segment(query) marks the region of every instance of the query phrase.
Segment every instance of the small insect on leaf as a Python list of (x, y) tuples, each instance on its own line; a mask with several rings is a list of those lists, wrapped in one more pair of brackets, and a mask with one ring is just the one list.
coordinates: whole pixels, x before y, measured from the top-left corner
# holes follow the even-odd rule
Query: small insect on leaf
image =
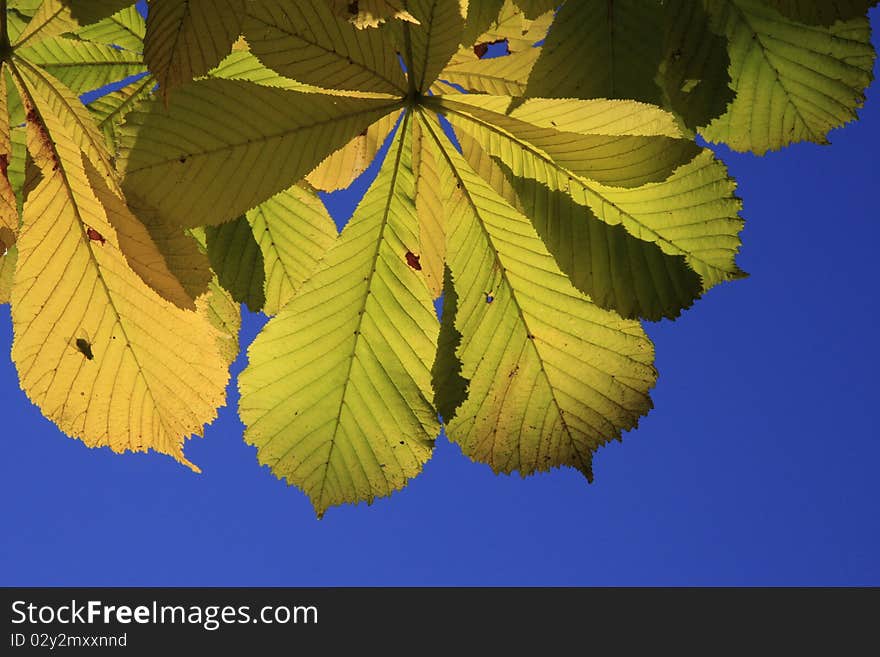
[(93, 228), (89, 227), (87, 230), (87, 236), (91, 241), (98, 242), (102, 245), (106, 244), (106, 240), (103, 235)]
[(410, 251), (407, 251), (405, 255), (406, 261), (409, 266), (413, 269), (417, 271), (421, 271), (422, 267), (420, 263), (420, 256), (414, 254)]
[(84, 338), (77, 338), (75, 343), (77, 348), (83, 355), (86, 359), (90, 360), (94, 360), (94, 355), (92, 349), (91, 343)]

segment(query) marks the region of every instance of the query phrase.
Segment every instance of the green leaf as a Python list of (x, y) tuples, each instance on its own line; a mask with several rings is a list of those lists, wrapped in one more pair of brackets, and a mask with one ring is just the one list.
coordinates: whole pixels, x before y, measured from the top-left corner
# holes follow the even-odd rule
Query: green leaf
[(715, 28), (729, 39), (730, 73), (737, 96), (726, 113), (700, 132), (708, 141), (725, 143), (737, 151), (750, 151), (760, 154), (802, 141), (827, 142), (827, 132), (857, 118), (856, 111), (864, 102), (864, 90), (871, 81), (875, 53), (870, 42), (870, 26), (867, 18), (858, 18), (826, 27), (812, 27), (792, 22), (758, 0), (706, 0)]
[(262, 308), (267, 315), (275, 315), (292, 299), (295, 293), (317, 268), (321, 259), (334, 243), (338, 235), (336, 226), (322, 202), (315, 192), (300, 183), (272, 197), (247, 213), (247, 218), (262, 252), (265, 271), (265, 302)]
[[(81, 25), (86, 25), (95, 23), (113, 15), (134, 4), (134, 0), (62, 0), (65, 4), (69, 5), (72, 17)], [(155, 1), (151, 3), (151, 8)]]
[[(453, 125), (477, 140), (484, 150), (507, 165), (514, 175), (531, 177), (547, 186), (550, 190), (567, 192), (578, 204), (590, 209), (597, 218), (611, 225), (621, 224), (635, 238), (656, 243), (667, 255), (684, 255), (691, 267), (702, 277), (705, 290), (722, 281), (743, 277), (735, 262), (740, 243), (738, 236), (743, 221), (737, 216), (742, 204), (734, 195), (735, 183), (728, 177), (725, 166), (713, 158), (711, 152), (704, 151), (690, 163), (680, 167), (665, 181), (627, 189), (605, 185), (582, 178), (527, 142), (493, 124), (466, 114), (457, 112), (448, 114)], [(651, 117), (657, 110), (642, 105), (644, 109), (633, 114), (618, 110), (618, 118), (623, 119), (620, 129), (636, 132), (663, 130)], [(608, 115), (607, 110), (625, 101), (556, 101), (576, 103), (581, 111), (574, 115), (580, 120), (573, 125), (587, 127), (586, 119), (592, 114), (597, 119)], [(644, 116), (643, 128), (629, 122)], [(606, 121), (605, 131), (615, 132), (614, 124)], [(528, 103), (514, 113), (531, 109)], [(480, 173), (492, 181), (491, 172)], [(592, 104), (597, 111), (589, 111)]]
[(838, 21), (845, 21), (860, 17), (864, 17), (869, 9), (877, 4), (877, 0), (768, 0), (768, 4), (775, 8), (779, 13), (793, 20), (804, 24), (829, 26)]
[(524, 16), (528, 19), (533, 20), (540, 16), (553, 11), (558, 8), (560, 4), (564, 3), (559, 0), (514, 0), (514, 4), (518, 6), (523, 12)]
[(138, 53), (120, 50), (107, 45), (59, 37), (43, 40), (32, 46), (16, 50), (17, 56), (24, 59), (48, 72), (74, 92), (80, 93), (93, 90), (124, 78), (143, 72), (147, 69)]
[(463, 335), (456, 329), (456, 320), (458, 313), (458, 297), (450, 270), (447, 266), (444, 270), (443, 287), (443, 307), (436, 359), (432, 368), (432, 385), (435, 392), (434, 402), (440, 416), (445, 421), (451, 420), (467, 397), (468, 381), (461, 376), (462, 365), (457, 355)]
[(145, 21), (135, 6), (124, 9), (96, 23), (82, 28), (75, 33), (78, 37), (87, 41), (117, 46), (135, 52), (143, 53), (146, 30)]
[(479, 59), (472, 55), (453, 62), (440, 73), (440, 79), (460, 86), (470, 92), (496, 95), (525, 96), (530, 75), (541, 54), (541, 48), (531, 48), (531, 49), (505, 56), (486, 59)]
[(459, 297), (455, 325), (462, 338), (457, 354), (462, 364), (461, 376), (469, 381), (468, 396), (452, 418), (445, 418), (449, 437), (471, 458), (488, 464), (497, 472), (529, 474), (565, 465), (575, 467), (592, 479), (592, 452), (634, 425), (652, 407), (648, 392), (654, 384), (653, 347), (638, 324), (596, 307), (561, 273), (528, 219), (503, 201), (482, 178), (475, 173), (448, 140), (426, 121), (425, 128), (433, 133), (440, 155), (445, 191), (460, 184), (464, 199), (456, 208), (449, 227), (449, 265)]
[(529, 97), (630, 99), (660, 105), (660, 96), (655, 80), (661, 59), (663, 44), (663, 8), (657, 0), (583, 0), (564, 4), (548, 34), (540, 57), (534, 66), (526, 92)]
[(430, 368), (436, 351), (438, 323), (424, 278), (407, 264), (405, 253), (417, 239), (418, 223), (415, 214), (410, 129), (406, 115), (379, 174), (340, 237), (324, 258), (320, 267), (279, 314), (270, 321), (248, 350), (249, 365), (240, 377), (240, 414), (246, 426), (245, 441), (257, 446), (259, 462), (308, 493), (319, 516), (331, 505), (383, 497), (405, 486), (429, 458), (439, 427), (432, 404)]
[(552, 189), (531, 178), (515, 176), (508, 167), (487, 155), (472, 138), (463, 133), (460, 138), (464, 156), (472, 167), (510, 204), (529, 218), (560, 268), (577, 288), (588, 295), (599, 307), (615, 311), (625, 318), (657, 320), (677, 317), (683, 309), (690, 307), (703, 291), (702, 278), (692, 269), (683, 255), (667, 255), (656, 243), (635, 238), (621, 225), (611, 225), (598, 219), (589, 206), (579, 204), (566, 192)]
[(406, 61), (416, 89), (421, 93), (427, 90), (458, 49), (464, 27), (464, 19), (462, 15), (459, 0), (409, 0), (406, 4), (407, 8), (419, 22), (419, 24), (401, 23), (395, 29), (404, 31), (404, 38), (399, 43)]
[[(354, 98), (301, 93), (234, 80), (208, 79), (177, 90), (167, 110), (159, 110), (155, 101), (128, 116), (121, 140), (121, 163), (126, 189), (131, 189), (171, 221), (185, 226), (214, 225), (233, 219), (296, 182), (332, 152), (344, 145), (376, 120), (402, 106), (399, 100)], [(249, 175), (242, 175), (243, 166)]]
[(146, 75), (119, 90), (98, 97), (87, 106), (99, 128), (105, 136), (107, 145), (111, 151), (115, 152), (118, 139), (118, 130), (128, 113), (150, 97), (156, 81), (150, 75)]
[(217, 65), (229, 52), (241, 33), (241, 22), (243, 11), (242, 0), (152, 0), (147, 17), (144, 58), (159, 84), (163, 96), (167, 99), (171, 91), (195, 78), (202, 76)]
[(218, 226), (206, 226), (207, 250), (211, 266), (216, 273), (220, 285), (229, 292), (234, 300), (240, 303), (245, 303), (252, 312), (261, 312), (265, 303), (265, 268), (263, 254), (246, 217), (242, 216), (237, 219)]
[(664, 4), (665, 28), (664, 53), (657, 78), (663, 99), (662, 105), (682, 118), (685, 125), (692, 130), (708, 125), (712, 120), (725, 113), (734, 96), (728, 72), (730, 62), (725, 38), (716, 34), (710, 28), (710, 18), (700, 3), (689, 0), (667, 0)]
[(497, 19), (504, 3), (504, 0), (483, 0), (479, 1), (468, 2), (468, 8), (464, 30), (461, 36), (461, 45), (469, 49), (485, 31), (486, 32)]
[(325, 0), (305, 0), (295, 3), (279, 3), (272, 0), (252, 0), (247, 3), (247, 17), (244, 23), (244, 33), (252, 52), (268, 67), (289, 78), (327, 88), (396, 94), (405, 93), (407, 84), (395, 53), (378, 30), (361, 30), (336, 18)]
[[(700, 150), (692, 141), (683, 138), (669, 115), (651, 106), (627, 101), (593, 101), (534, 99), (526, 101), (513, 109), (512, 99), (502, 96), (456, 95), (437, 99), (437, 106), (455, 125), (482, 126), (481, 142), (511, 139), (526, 150), (535, 153), (578, 176), (605, 184), (626, 187), (637, 187), (645, 183), (666, 179), (676, 167), (691, 160)], [(509, 163), (516, 175), (522, 175), (521, 165)]]

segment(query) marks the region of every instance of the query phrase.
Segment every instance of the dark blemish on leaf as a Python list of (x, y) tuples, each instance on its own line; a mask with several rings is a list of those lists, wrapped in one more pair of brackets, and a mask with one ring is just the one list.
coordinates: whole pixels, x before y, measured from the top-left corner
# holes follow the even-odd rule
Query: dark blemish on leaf
[(404, 445), (405, 443), (406, 442), (402, 440), (400, 441), (399, 442), (400, 445)]
[(3, 153), (0, 156), (0, 172), (3, 176), (7, 176), (8, 166), (9, 162), (8, 155), (9, 154)]
[(530, 333), (526, 335), (529, 340), (534, 340), (535, 338), (535, 336), (533, 334)]
[(407, 251), (405, 255), (406, 261), (409, 266), (413, 269), (417, 271), (421, 271), (422, 267), (420, 263), (420, 256), (416, 255), (410, 251)]
[(91, 343), (87, 340), (83, 338), (78, 338), (75, 343), (78, 350), (83, 354), (86, 359), (90, 360), (90, 361), (94, 359), (94, 355), (92, 349)]
[(353, 1), (348, 3), (348, 12), (353, 16), (358, 14), (359, 10), (359, 4), (358, 0)]
[(94, 242), (98, 242), (102, 245), (106, 244), (106, 239), (96, 229), (89, 227), (87, 229), (87, 235), (89, 239)]
[(179, 163), (184, 164), (186, 163), (187, 159), (188, 158), (184, 155), (183, 155), (178, 159)]

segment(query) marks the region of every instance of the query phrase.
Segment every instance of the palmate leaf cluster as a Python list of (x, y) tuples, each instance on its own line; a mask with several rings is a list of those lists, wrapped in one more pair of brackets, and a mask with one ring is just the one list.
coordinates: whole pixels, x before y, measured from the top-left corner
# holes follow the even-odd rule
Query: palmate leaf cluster
[[(248, 350), (248, 364), (239, 380), (239, 412), (260, 463), (306, 492), (320, 515), (331, 505), (375, 499), (402, 488), (427, 462), (442, 425), (466, 455), (500, 472), (528, 474), (566, 465), (591, 477), (594, 451), (636, 425), (651, 407), (654, 349), (640, 322), (673, 319), (715, 285), (744, 276), (737, 263), (742, 206), (725, 166), (696, 138), (759, 154), (801, 141), (825, 142), (829, 131), (855, 119), (874, 66), (866, 0), (551, 0), (372, 0), (353, 3), (330, 0), (152, 0), (146, 20), (128, 0), (6, 0), (2, 13), (0, 92), (0, 302), (10, 302), (15, 336), (11, 351), (24, 392), (61, 430), (93, 447), (166, 453), (195, 469), (183, 454), (184, 441), (216, 418), (238, 350), (239, 304), (272, 317)], [(379, 156), (379, 171), (341, 234), (319, 195), (349, 186)], [(121, 80), (109, 93), (82, 94)]]

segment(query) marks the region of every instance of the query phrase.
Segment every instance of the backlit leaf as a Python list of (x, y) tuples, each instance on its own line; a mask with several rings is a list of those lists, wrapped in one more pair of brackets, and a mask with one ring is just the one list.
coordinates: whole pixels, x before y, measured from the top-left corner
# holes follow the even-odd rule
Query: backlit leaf
[(836, 23), (829, 27), (814, 27), (791, 22), (759, 0), (706, 0), (716, 31), (726, 35), (729, 41), (730, 73), (737, 96), (726, 113), (700, 132), (707, 140), (724, 142), (736, 151), (751, 151), (760, 154), (802, 141), (827, 142), (827, 132), (856, 118), (856, 111), (864, 102), (864, 90), (872, 79), (874, 52), (870, 42), (870, 25), (864, 17)]
[(528, 219), (509, 206), (472, 170), (450, 143), (433, 129), (444, 172), (445, 187), (462, 185), (464, 201), (455, 208), (450, 227), (448, 263), (458, 295), (455, 324), (462, 337), (457, 353), (462, 365), (461, 376), (468, 381), (468, 396), (452, 418), (446, 418), (448, 434), (469, 457), (488, 464), (497, 472), (529, 474), (565, 465), (574, 467), (592, 479), (592, 453), (596, 448), (636, 425), (639, 417), (652, 408), (648, 392), (656, 380), (652, 346), (637, 322), (628, 321), (598, 308), (570, 284), (544, 246)]
[(407, 266), (403, 255), (418, 238), (411, 164), (411, 134), (405, 118), (379, 174), (335, 245), (329, 250), (320, 267), (279, 314), (270, 321), (248, 350), (249, 364), (240, 379), (240, 414), (246, 426), (245, 439), (258, 448), (259, 461), (307, 493), (320, 516), (331, 505), (384, 497), (406, 485), (429, 457), (439, 428), (432, 404), (430, 369), (436, 349), (438, 326), (430, 295), (419, 273)]
[[(115, 452), (157, 450), (196, 470), (183, 454), (183, 442), (189, 435), (201, 433), (223, 402), (228, 373), (217, 349), (216, 330), (201, 314), (180, 309), (160, 298), (132, 271), (118, 247), (120, 239), (88, 182), (79, 145), (61, 131), (48, 130), (35, 119), (28, 120), (29, 149), (44, 177), (26, 201), (12, 299), (12, 315), (15, 338), (12, 353), (24, 391), (62, 430), (92, 446), (108, 446)], [(107, 241), (101, 244), (85, 237), (88, 228), (99, 232)], [(85, 356), (84, 345), (93, 357)]]
[(241, 33), (241, 22), (244, 3), (240, 0), (151, 0), (148, 12), (144, 48), (144, 58), (158, 83), (166, 100), (173, 89), (205, 74), (219, 63), (229, 52)]
[[(208, 79), (193, 83), (175, 93), (167, 110), (157, 111), (154, 103), (130, 114), (121, 139), (121, 169), (125, 176), (125, 185), (171, 221), (187, 226), (215, 225), (236, 217), (299, 180), (330, 153), (339, 148), (380, 118), (401, 106), (398, 100), (347, 98), (275, 89), (243, 81)], [(248, 176), (241, 176), (243, 163), (248, 163)], [(309, 148), (292, 147), (304, 143), (312, 144)]]
[(406, 83), (395, 52), (378, 30), (359, 30), (352, 25), (336, 18), (325, 0), (305, 0), (295, 3), (280, 3), (269, 0), (252, 0), (247, 3), (247, 18), (244, 23), (244, 33), (252, 52), (267, 66), (289, 78), (327, 88), (389, 93), (396, 94), (406, 91)]

